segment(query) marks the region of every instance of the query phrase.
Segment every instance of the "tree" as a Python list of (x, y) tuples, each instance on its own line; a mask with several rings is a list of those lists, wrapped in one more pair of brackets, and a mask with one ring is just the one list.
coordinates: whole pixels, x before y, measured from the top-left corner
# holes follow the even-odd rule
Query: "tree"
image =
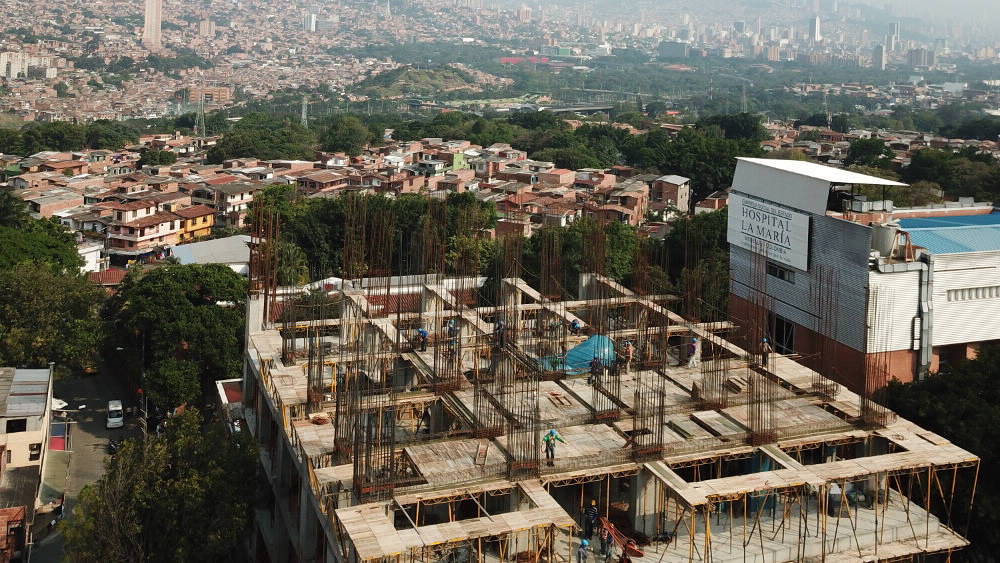
[(51, 361), (62, 367), (78, 370), (95, 364), (97, 351), (101, 342), (102, 328), (95, 311), (102, 297), (101, 291), (77, 271), (63, 271), (41, 262), (23, 262), (0, 269), (0, 365), (8, 365), (41, 368)]
[(738, 114), (710, 116), (698, 122), (698, 128), (714, 125), (718, 125), (723, 131), (727, 139), (747, 139), (759, 141), (763, 140), (767, 138), (767, 134), (762, 124), (762, 118), (759, 114), (743, 113)]
[(150, 165), (169, 165), (175, 163), (177, 159), (176, 153), (168, 150), (146, 150), (142, 155), (137, 163), (139, 167)]
[(872, 166), (885, 168), (889, 166), (895, 156), (891, 148), (887, 146), (883, 140), (876, 138), (862, 139), (851, 141), (844, 163), (848, 165), (853, 165)]
[(220, 163), (227, 159), (241, 157), (254, 157), (262, 160), (281, 159), (312, 159), (314, 154), (313, 146), (315, 141), (311, 132), (300, 124), (278, 116), (259, 113), (252, 113), (245, 116), (232, 127), (208, 153), (206, 158), (209, 163)]
[(197, 409), (190, 408), (168, 420), (162, 435), (151, 435), (146, 442), (128, 441), (106, 463), (106, 472), (97, 482), (83, 487), (72, 515), (62, 527), (66, 542), (66, 550), (77, 562), (133, 561), (160, 562), (187, 561), (245, 561), (250, 557), (242, 551), (251, 520), (251, 510), (260, 484), (256, 472), (258, 461), (255, 447), (240, 433), (228, 437), (219, 424), (205, 425)]
[(55, 90), (58, 98), (64, 98), (68, 96), (69, 86), (64, 82), (61, 81), (54, 85), (54, 90)]
[[(906, 384), (893, 380), (881, 395), (884, 403), (902, 417), (936, 433), (980, 457), (983, 472), (978, 481), (973, 511), (970, 519), (967, 509), (968, 503), (956, 502), (952, 518), (957, 522), (970, 522), (968, 537), (972, 543), (965, 555), (972, 561), (992, 561), (1000, 548), (1000, 537), (996, 533), (1000, 520), (996, 507), (1000, 504), (1000, 481), (992, 478), (994, 469), (1000, 464), (1000, 450), (993, 426), (1000, 415), (1000, 351), (995, 344), (983, 344), (976, 359), (942, 367), (940, 371), (920, 381)], [(968, 498), (972, 479), (958, 481), (957, 499)], [(936, 506), (939, 516), (944, 516), (945, 507)]]
[(106, 346), (106, 356), (118, 355), (114, 366), (123, 377), (140, 377), (140, 384), (154, 403), (162, 408), (170, 408), (212, 394), (215, 379), (237, 377), (241, 374), (243, 324), (246, 281), (224, 265), (171, 265), (145, 272), (131, 270), (105, 308), (104, 315), (109, 337)]
[(28, 216), (26, 210), (26, 203), (20, 198), (16, 196), (9, 190), (2, 190), (0, 193), (0, 227), (14, 227), (24, 225), (28, 220)]
[(306, 284), (309, 280), (309, 270), (306, 255), (295, 243), (288, 241), (280, 241), (278, 247), (277, 284), (285, 286)]
[[(28, 261), (50, 265), (57, 272), (77, 273), (84, 264), (78, 252), (74, 236), (53, 219), (35, 220), (23, 216), (19, 222), (15, 202), (7, 199), (8, 218), (0, 225), (0, 269), (7, 269), (22, 262)], [(7, 220), (14, 221), (10, 225), (6, 225)]]
[(327, 123), (320, 138), (320, 145), (323, 150), (339, 152), (343, 152), (349, 155), (359, 155), (371, 140), (371, 135), (369, 131), (356, 117), (348, 115), (334, 115)]

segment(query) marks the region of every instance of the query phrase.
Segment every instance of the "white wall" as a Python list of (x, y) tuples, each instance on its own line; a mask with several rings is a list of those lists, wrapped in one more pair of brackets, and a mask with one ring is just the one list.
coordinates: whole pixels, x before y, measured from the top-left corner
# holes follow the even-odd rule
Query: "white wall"
[(884, 351), (913, 349), (914, 337), (920, 335), (914, 331), (914, 319), (919, 312), (920, 271), (881, 273), (874, 271), (870, 273), (867, 324), (868, 335), (867, 342), (867, 351), (871, 353)]
[[(1000, 339), (1000, 252), (936, 255), (935, 264), (933, 296), (934, 318), (932, 338), (935, 346)], [(949, 290), (955, 290), (949, 302)]]

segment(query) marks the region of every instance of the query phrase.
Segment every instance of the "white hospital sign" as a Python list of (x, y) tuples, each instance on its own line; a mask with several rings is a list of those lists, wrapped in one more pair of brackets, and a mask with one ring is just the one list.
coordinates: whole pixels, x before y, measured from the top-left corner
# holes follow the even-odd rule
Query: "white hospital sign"
[(768, 259), (805, 271), (808, 267), (809, 216), (738, 194), (734, 193), (727, 198), (729, 207), (727, 237), (729, 243), (751, 251), (766, 255)]

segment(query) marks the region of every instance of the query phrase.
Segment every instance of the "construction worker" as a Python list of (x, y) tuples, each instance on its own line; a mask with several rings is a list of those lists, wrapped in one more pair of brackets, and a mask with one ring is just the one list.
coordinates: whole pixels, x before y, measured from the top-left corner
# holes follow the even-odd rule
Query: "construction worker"
[(426, 352), (427, 346), (428, 336), (428, 332), (422, 327), (420, 327), (417, 332), (418, 332), (418, 338), (421, 346), (420, 351), (422, 352)]
[(587, 385), (593, 385), (594, 383), (604, 370), (604, 365), (605, 364), (601, 363), (601, 359), (594, 355), (594, 359), (590, 361), (590, 375), (587, 379)]
[(494, 332), (494, 340), (497, 347), (502, 347), (504, 344), (506, 329), (503, 320), (498, 320), (495, 325)]
[(599, 513), (596, 500), (592, 500), (590, 505), (584, 510), (584, 529), (585, 527), (584, 537), (590, 539), (597, 524), (599, 516)]
[(570, 330), (571, 334), (575, 335), (579, 335), (581, 329), (580, 324), (578, 319), (573, 319), (570, 325)]
[(627, 374), (630, 370), (630, 366), (633, 356), (633, 347), (631, 341), (626, 341), (624, 346), (625, 364), (625, 371)]
[(700, 367), (701, 344), (697, 337), (693, 337), (690, 345), (689, 346), (689, 351), (688, 368)]
[(600, 528), (598, 533), (600, 541), (601, 549), (600, 553), (606, 560), (610, 557), (611, 551), (611, 540), (609, 536), (609, 533), (606, 527), (602, 525)]
[(586, 563), (588, 555), (588, 551), (589, 541), (586, 539), (582, 539), (579, 547), (577, 553), (578, 559), (578, 563)]
[(453, 318), (448, 323), (447, 329), (448, 341), (448, 352), (449, 358), (453, 358), (456, 356), (457, 344), (459, 330)]
[(543, 441), (546, 458), (546, 464), (550, 466), (554, 465), (556, 442), (557, 441), (565, 444), (566, 442), (558, 435), (554, 429), (550, 429), (543, 437)]
[(768, 364), (769, 355), (773, 350), (771, 346), (767, 337), (764, 337), (762, 340), (761, 350), (762, 356), (762, 361), (763, 367), (767, 368)]

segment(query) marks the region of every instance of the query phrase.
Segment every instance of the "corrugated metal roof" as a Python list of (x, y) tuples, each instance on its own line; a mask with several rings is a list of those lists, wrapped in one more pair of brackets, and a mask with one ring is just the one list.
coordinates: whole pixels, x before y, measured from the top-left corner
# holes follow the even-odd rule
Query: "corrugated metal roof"
[(910, 233), (912, 244), (929, 249), (932, 254), (950, 254), (974, 252), (995, 251), (1000, 250), (1000, 213), (989, 214), (900, 219), (899, 222), (900, 228)]
[(995, 212), (987, 214), (965, 215), (918, 218), (906, 218), (898, 220), (900, 227), (904, 230), (945, 227), (979, 226), (986, 225), (1000, 225), (1000, 213)]
[(912, 243), (917, 246), (926, 247), (932, 254), (949, 254), (973, 252), (995, 251), (1000, 250), (1000, 225), (993, 225), (989, 226), (973, 226), (918, 229), (907, 229), (910, 234)]
[(906, 184), (863, 174), (806, 161), (741, 157), (736, 159), (762, 166), (798, 175), (805, 176), (837, 184), (853, 184), (899, 186), (908, 186)]
[(36, 416), (44, 414), (48, 397), (48, 391), (50, 383), (50, 374), (48, 369), (24, 369), (0, 368), (0, 417), (15, 417)]

